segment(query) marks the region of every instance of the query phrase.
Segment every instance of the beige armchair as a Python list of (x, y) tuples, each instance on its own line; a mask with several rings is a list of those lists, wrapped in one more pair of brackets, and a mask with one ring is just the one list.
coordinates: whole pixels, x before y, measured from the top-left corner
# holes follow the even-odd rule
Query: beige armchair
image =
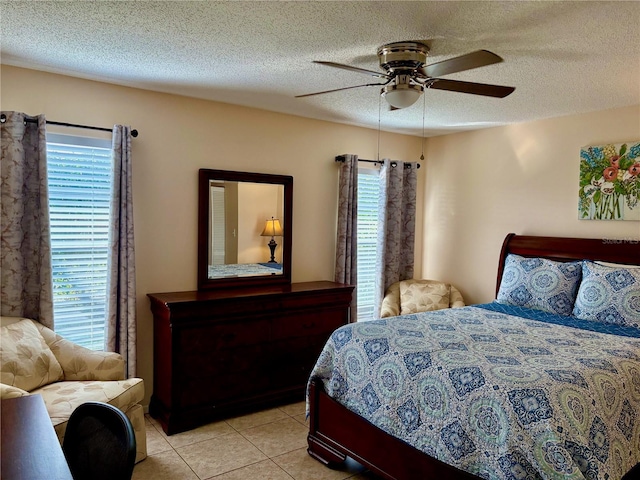
[(461, 294), (454, 286), (440, 281), (411, 279), (394, 283), (387, 290), (381, 306), (381, 318), (442, 309), (464, 307), (465, 303)]
[(0, 317), (0, 361), (1, 365), (0, 380), (1, 399), (33, 394), (41, 394), (59, 439), (62, 444), (69, 417), (76, 407), (87, 401), (97, 401), (109, 403), (124, 412), (132, 422), (137, 442), (136, 463), (147, 457), (146, 436), (143, 407), (140, 403), (144, 397), (144, 384), (141, 378), (124, 379), (124, 359), (117, 353), (90, 350), (69, 341), (34, 320), (15, 317)]

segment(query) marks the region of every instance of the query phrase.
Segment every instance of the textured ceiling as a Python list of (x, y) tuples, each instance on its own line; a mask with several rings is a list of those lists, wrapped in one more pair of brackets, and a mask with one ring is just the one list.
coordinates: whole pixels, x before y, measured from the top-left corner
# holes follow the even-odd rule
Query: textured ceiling
[[(0, 0), (1, 63), (158, 91), (167, 92), (337, 122), (376, 128), (379, 122), (383, 130), (422, 135), (423, 115), (426, 136), (624, 106), (640, 104), (640, 2), (557, 1), (413, 1), (405, 2), (295, 1), (224, 1), (220, 2), (84, 1), (58, 2)], [(428, 89), (423, 100), (403, 110), (388, 111), (385, 101), (379, 102), (379, 87), (368, 87), (298, 99), (294, 95), (373, 82), (374, 77), (314, 64), (311, 60), (326, 60), (378, 71), (376, 48), (391, 41), (426, 40), (431, 48), (428, 64), (481, 49), (491, 50), (505, 59), (503, 63), (449, 75), (451, 79), (514, 86), (517, 90), (508, 98), (498, 99)]]

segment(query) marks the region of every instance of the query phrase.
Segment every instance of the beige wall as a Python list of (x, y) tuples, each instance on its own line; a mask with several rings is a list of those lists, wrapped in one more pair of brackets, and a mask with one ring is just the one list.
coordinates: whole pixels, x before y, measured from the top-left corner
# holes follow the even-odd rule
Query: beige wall
[[(338, 154), (355, 153), (364, 158), (375, 158), (377, 150), (377, 131), (189, 98), (158, 93), (6, 66), (1, 66), (1, 109), (19, 111), (34, 115), (44, 112), (49, 120), (109, 127), (115, 123), (128, 124), (139, 130), (140, 136), (133, 140), (134, 171), (133, 175), (138, 307), (138, 373), (146, 382), (146, 404), (152, 391), (152, 320), (146, 293), (194, 290), (196, 286), (197, 206), (197, 174), (199, 167), (289, 175), (294, 177), (292, 277), (294, 282), (333, 279), (334, 267), (338, 167), (332, 159)], [(381, 157), (414, 161), (420, 156), (420, 138), (383, 133), (380, 140)], [(416, 256), (418, 270), (415, 275), (420, 275), (423, 192), (419, 189)], [(87, 130), (76, 132), (87, 136)], [(63, 133), (75, 133), (66, 128)]]
[[(280, 185), (249, 183), (239, 183), (238, 188), (238, 263), (257, 263), (270, 261), (270, 250), (267, 245), (272, 237), (260, 237), (265, 227), (265, 222), (272, 217), (282, 220), (283, 216), (283, 205), (284, 187)], [(273, 238), (279, 245), (275, 252), (276, 261), (281, 262), (281, 247), (282, 241), (280, 237)]]
[(431, 138), (427, 142), (427, 175), (426, 179), (423, 266), (424, 277), (441, 279), (451, 282), (461, 290), (468, 304), (490, 301), (495, 297), (495, 279), (500, 248), (505, 235), (511, 232), (532, 235), (569, 236), (585, 238), (640, 239), (640, 221), (596, 221), (578, 220), (577, 202), (580, 148), (584, 146), (640, 140), (640, 106), (610, 110)]

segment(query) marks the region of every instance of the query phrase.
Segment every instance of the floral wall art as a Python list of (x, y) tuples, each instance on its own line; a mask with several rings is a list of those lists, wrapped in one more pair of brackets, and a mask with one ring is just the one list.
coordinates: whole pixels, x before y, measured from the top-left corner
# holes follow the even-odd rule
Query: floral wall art
[(579, 218), (594, 220), (631, 220), (640, 221), (640, 142), (627, 143), (585, 147), (581, 149), (580, 162)]

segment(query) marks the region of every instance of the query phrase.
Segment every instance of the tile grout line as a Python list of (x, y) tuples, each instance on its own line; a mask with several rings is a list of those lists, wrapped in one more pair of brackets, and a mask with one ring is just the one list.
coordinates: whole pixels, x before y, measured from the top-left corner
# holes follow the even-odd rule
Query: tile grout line
[(206, 478), (207, 479), (200, 479), (203, 480), (214, 480), (219, 477), (228, 473), (236, 471), (251, 465), (254, 465), (261, 462), (265, 461), (269, 461), (293, 480), (295, 480), (295, 478), (291, 476), (291, 474), (285, 470), (271, 459), (272, 458), (267, 458), (266, 460), (262, 460), (255, 462), (227, 471), (215, 476)]
[[(199, 476), (176, 449), (195, 445), (199, 443), (224, 436), (226, 434), (217, 435), (207, 439), (183, 445), (179, 447), (175, 447), (169, 440), (159, 424), (150, 420), (152, 418), (149, 414), (149, 423), (161, 436), (180, 459), (199, 480), (215, 480), (216, 477), (260, 462), (265, 460), (253, 462), (247, 464), (212, 477), (208, 477), (204, 479)], [(273, 460), (275, 457), (289, 453), (298, 449), (298, 448), (286, 452), (282, 452), (277, 455), (271, 456), (262, 450), (256, 445), (239, 430), (225, 420), (220, 420), (225, 423), (233, 432), (238, 434), (261, 453), (274, 465), (292, 479), (296, 480), (291, 474)], [(291, 419), (299, 423), (294, 417), (301, 414), (292, 415), (281, 409), (276, 407), (285, 417), (261, 424), (252, 426), (245, 429), (259, 427), (275, 423), (285, 418)], [(167, 451), (158, 452), (159, 455)]]
[[(193, 473), (199, 480), (212, 480), (221, 475), (264, 461), (264, 459), (249, 463), (237, 468), (223, 472), (212, 477), (203, 478), (199, 476), (185, 459), (178, 451), (177, 448), (189, 447), (215, 438), (219, 438), (229, 434), (230, 433), (218, 435), (196, 442), (183, 445), (179, 447), (175, 447), (167, 440), (165, 440), (170, 447), (182, 461)], [(279, 468), (283, 469), (276, 464), (268, 456), (252, 443), (238, 431), (233, 427), (224, 421), (233, 431), (239, 434), (259, 451), (268, 458), (265, 459), (271, 461)], [(160, 432), (154, 423), (150, 422), (157, 432), (163, 435), (164, 431)], [(163, 451), (158, 453), (164, 453)], [(285, 470), (285, 473), (289, 474)]]
[(185, 464), (193, 473), (197, 479), (198, 478), (200, 480), (204, 480), (199, 476), (191, 466), (174, 447), (174, 451)]
[[(257, 449), (271, 460), (276, 457), (282, 455), (289, 453), (303, 447), (294, 448), (293, 450), (286, 451), (273, 456), (270, 456), (256, 445), (240, 431), (237, 431), (241, 436)], [(254, 428), (261, 427), (275, 423), (283, 419), (282, 417), (281, 419), (247, 428), (244, 430), (249, 430), (250, 428)], [(299, 423), (294, 417), (284, 412), (287, 415), (289, 419), (293, 420), (297, 423)]]
[[(256, 445), (239, 430), (230, 425), (231, 428), (233, 429), (252, 445), (259, 451), (264, 454), (271, 463), (293, 480), (297, 480), (290, 473), (278, 464), (273, 460), (275, 457), (289, 453), (298, 449), (296, 449), (278, 454), (279, 455), (270, 456)], [(243, 429), (247, 430), (251, 428), (255, 428), (275, 423), (285, 418), (291, 419), (297, 422), (294, 416), (279, 408), (276, 408), (281, 412), (287, 416), (273, 421), (250, 427)], [(211, 478), (205, 480), (215, 480), (215, 477)]]
[[(189, 464), (169, 441), (165, 438), (165, 440), (169, 446), (173, 451), (181, 460), (193, 473), (198, 480), (204, 480), (200, 478), (200, 477), (193, 469)], [(164, 431), (163, 431), (160, 426), (160, 431), (154, 422), (148, 421), (151, 425), (160, 435), (164, 437), (165, 436)], [(158, 452), (160, 454), (165, 452)]]

